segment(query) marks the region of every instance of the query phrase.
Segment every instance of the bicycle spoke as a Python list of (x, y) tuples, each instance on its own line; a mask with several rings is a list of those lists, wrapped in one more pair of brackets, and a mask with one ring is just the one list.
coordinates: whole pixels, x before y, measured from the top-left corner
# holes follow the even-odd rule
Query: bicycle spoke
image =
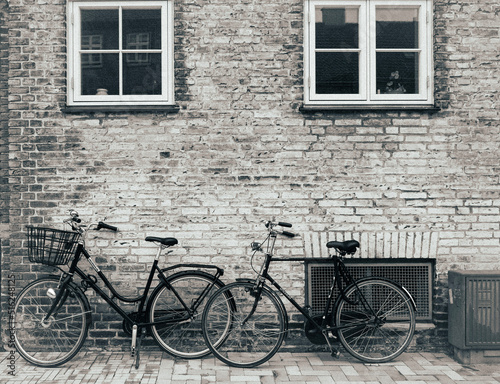
[(88, 311), (84, 312), (77, 314), (65, 317), (66, 318), (54, 318), (54, 320), (53, 321), (57, 323), (57, 322), (61, 322), (67, 320), (71, 318), (77, 317), (91, 313), (91, 311)]

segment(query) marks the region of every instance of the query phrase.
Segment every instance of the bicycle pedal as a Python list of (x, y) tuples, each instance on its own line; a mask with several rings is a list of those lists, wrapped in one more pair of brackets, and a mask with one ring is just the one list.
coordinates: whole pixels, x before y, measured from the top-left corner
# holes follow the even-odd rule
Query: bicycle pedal
[(339, 359), (340, 357), (340, 352), (336, 349), (332, 349), (331, 352), (331, 356), (334, 358)]

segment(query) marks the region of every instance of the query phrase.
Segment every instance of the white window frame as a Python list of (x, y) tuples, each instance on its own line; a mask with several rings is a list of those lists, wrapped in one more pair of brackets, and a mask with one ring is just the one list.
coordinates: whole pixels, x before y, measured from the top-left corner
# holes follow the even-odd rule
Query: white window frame
[[(67, 106), (107, 106), (174, 105), (174, 64), (173, 55), (174, 51), (173, 44), (174, 29), (173, 24), (173, 0), (129, 1), (74, 1), (68, 0), (68, 55), (67, 90)], [(89, 53), (120, 53), (120, 82), (122, 82), (123, 71), (122, 64), (126, 59), (126, 53), (137, 53), (137, 51), (129, 52), (121, 43), (127, 37), (122, 35), (121, 26), (121, 10), (126, 9), (160, 9), (162, 30), (161, 43), (161, 49), (141, 50), (141, 53), (161, 53), (162, 90), (160, 95), (82, 95), (81, 86), (81, 9), (95, 10), (104, 9), (119, 9), (120, 16), (120, 46), (115, 50), (109, 50), (89, 51)]]
[[(431, 106), (433, 102), (433, 81), (432, 28), (432, 0), (306, 0), (305, 6), (304, 51), (304, 105), (323, 105), (384, 106), (399, 105), (403, 106), (414, 105), (426, 105)], [(359, 51), (359, 94), (316, 94), (316, 83), (315, 12), (316, 6), (334, 6), (359, 7), (359, 44), (358, 49), (351, 49), (351, 51)], [(388, 6), (399, 7), (419, 7), (419, 28), (418, 33), (419, 47), (413, 51), (419, 51), (419, 94), (378, 94), (376, 84), (376, 6)], [(400, 49), (404, 51), (411, 51), (411, 49)], [(344, 49), (340, 51), (349, 51)]]

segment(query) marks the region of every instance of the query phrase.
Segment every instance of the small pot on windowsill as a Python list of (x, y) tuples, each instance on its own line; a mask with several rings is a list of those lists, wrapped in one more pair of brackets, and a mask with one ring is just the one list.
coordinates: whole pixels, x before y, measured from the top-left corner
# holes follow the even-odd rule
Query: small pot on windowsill
[(386, 91), (386, 94), (402, 94), (406, 93), (406, 90), (403, 88), (399, 88), (395, 89), (390, 89)]
[(98, 88), (97, 91), (96, 95), (108, 95), (108, 90), (104, 88)]

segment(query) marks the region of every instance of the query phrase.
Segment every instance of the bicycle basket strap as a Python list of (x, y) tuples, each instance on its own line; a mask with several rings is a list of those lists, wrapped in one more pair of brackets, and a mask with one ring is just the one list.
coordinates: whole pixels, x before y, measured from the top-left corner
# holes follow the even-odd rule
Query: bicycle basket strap
[(78, 243), (80, 239), (80, 234), (75, 232), (65, 231), (49, 228), (27, 226), (27, 234), (28, 240), (27, 244), (29, 261), (43, 264), (51, 266), (62, 265), (67, 264), (71, 256), (75, 254)]

